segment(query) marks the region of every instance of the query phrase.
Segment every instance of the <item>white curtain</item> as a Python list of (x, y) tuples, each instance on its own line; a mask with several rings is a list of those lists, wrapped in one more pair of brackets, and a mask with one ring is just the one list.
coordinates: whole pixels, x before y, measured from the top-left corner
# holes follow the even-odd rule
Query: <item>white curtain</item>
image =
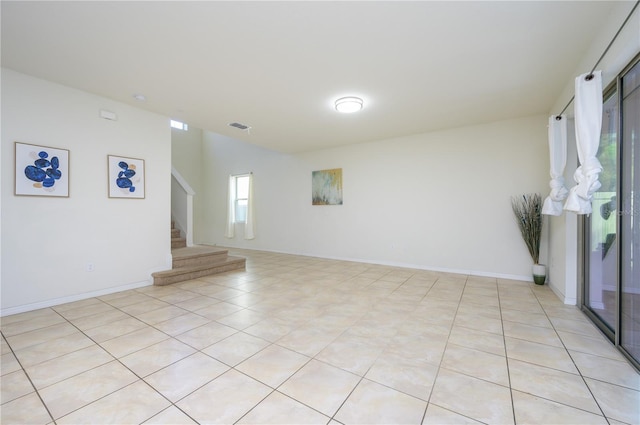
[(234, 238), (235, 230), (235, 180), (234, 176), (230, 175), (228, 184), (227, 211), (227, 219), (225, 235), (228, 238)]
[(549, 118), (548, 132), (550, 159), (550, 174), (551, 178), (550, 185), (551, 190), (549, 196), (545, 199), (542, 210), (542, 214), (549, 215), (558, 216), (562, 214), (563, 206), (562, 202), (567, 198), (568, 193), (563, 176), (566, 164), (567, 148), (567, 121), (565, 115), (557, 116), (554, 115)]
[(602, 186), (598, 180), (602, 167), (596, 156), (599, 146), (602, 122), (602, 112), (603, 104), (601, 71), (597, 71), (590, 74), (583, 74), (576, 78), (575, 85), (575, 123), (577, 148), (580, 165), (574, 174), (574, 179), (577, 183), (570, 191), (564, 209), (579, 214), (590, 214), (592, 210), (591, 202), (593, 193)]
[(253, 193), (253, 175), (252, 172), (249, 176), (249, 181), (246, 218), (244, 232), (244, 239), (250, 240), (255, 238), (254, 210)]

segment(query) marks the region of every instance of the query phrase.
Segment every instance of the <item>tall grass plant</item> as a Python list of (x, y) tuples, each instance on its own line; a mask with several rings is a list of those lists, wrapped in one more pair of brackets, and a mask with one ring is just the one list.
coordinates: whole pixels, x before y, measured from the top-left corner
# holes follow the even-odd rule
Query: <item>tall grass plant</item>
[(526, 245), (534, 264), (539, 264), (540, 245), (542, 229), (542, 199), (540, 194), (526, 194), (511, 198), (511, 203), (515, 218), (523, 239)]

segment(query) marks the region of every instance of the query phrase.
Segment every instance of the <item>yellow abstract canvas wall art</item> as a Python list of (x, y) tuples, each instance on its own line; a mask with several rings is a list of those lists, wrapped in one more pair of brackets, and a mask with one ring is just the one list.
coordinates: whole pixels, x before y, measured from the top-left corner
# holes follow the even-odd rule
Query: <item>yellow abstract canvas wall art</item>
[(321, 170), (312, 172), (312, 205), (343, 205), (342, 178), (342, 168), (337, 168), (335, 169)]

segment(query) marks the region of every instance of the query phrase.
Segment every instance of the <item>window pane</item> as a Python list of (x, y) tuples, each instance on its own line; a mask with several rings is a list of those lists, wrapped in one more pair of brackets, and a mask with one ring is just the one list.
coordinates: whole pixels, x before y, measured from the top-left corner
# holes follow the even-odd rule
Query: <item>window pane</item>
[(599, 151), (597, 156), (603, 168), (600, 178), (602, 186), (593, 196), (593, 214), (587, 217), (588, 229), (588, 255), (587, 262), (589, 266), (586, 277), (586, 304), (610, 329), (615, 331), (616, 317), (617, 266), (618, 262), (617, 243), (617, 223), (618, 211), (616, 191), (618, 170), (617, 159), (617, 125), (619, 114), (617, 92), (604, 101), (602, 127)]
[(174, 120), (170, 120), (170, 123), (171, 127), (182, 130), (184, 129), (184, 124), (181, 122)]
[(635, 360), (640, 362), (640, 268), (638, 257), (640, 253), (640, 227), (637, 222), (640, 211), (638, 191), (640, 186), (640, 62), (622, 77), (623, 96), (622, 145), (623, 158), (622, 163), (620, 212), (621, 226), (621, 299), (620, 303), (621, 311), (620, 343)]
[(236, 207), (235, 211), (236, 215), (235, 220), (237, 222), (245, 222), (246, 220), (247, 206), (247, 201), (246, 199), (244, 200), (237, 200), (236, 203)]
[(236, 198), (239, 199), (246, 199), (248, 198), (249, 186), (249, 177), (247, 176), (238, 176), (236, 179)]

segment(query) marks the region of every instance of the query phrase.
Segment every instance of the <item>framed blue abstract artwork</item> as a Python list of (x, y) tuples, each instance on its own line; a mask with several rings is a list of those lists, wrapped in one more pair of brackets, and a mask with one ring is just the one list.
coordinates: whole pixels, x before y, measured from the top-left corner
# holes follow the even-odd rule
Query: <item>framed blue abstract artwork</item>
[(141, 199), (145, 199), (145, 179), (144, 160), (140, 159), (108, 155), (108, 196), (111, 198), (120, 198)]
[(15, 195), (61, 197), (69, 197), (69, 150), (15, 142)]

